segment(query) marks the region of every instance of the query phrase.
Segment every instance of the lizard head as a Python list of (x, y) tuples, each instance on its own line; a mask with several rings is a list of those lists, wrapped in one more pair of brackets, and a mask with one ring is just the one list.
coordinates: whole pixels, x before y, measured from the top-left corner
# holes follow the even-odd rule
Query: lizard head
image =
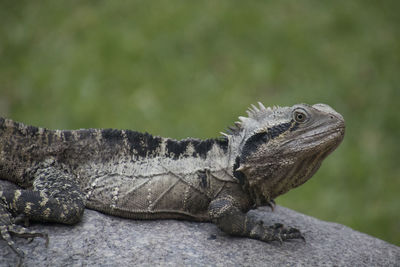
[(248, 117), (239, 117), (240, 121), (236, 123), (236, 127), (231, 129), (232, 133), (231, 137), (236, 149), (236, 159), (233, 169), (233, 173), (251, 194), (257, 205), (263, 205), (268, 201), (304, 183), (318, 170), (322, 162), (340, 143), (344, 136), (345, 125), (343, 117), (326, 104), (317, 104), (312, 106), (305, 104), (300, 104), (289, 107), (282, 107), (266, 108), (259, 102), (259, 107), (253, 106), (248, 111)]

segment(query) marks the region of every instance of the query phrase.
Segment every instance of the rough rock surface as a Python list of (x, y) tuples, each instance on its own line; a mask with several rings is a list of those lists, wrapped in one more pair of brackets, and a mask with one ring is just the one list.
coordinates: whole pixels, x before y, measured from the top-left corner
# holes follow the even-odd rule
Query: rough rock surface
[[(50, 240), (49, 247), (45, 248), (45, 241), (37, 237), (31, 242), (18, 238), (14, 238), (17, 245), (27, 253), (23, 266), (146, 266), (150, 265), (179, 266), (301, 266), (400, 266), (400, 248), (378, 239), (356, 231), (342, 225), (323, 221), (304, 215), (278, 205), (273, 213), (268, 207), (253, 212), (253, 216), (263, 219), (266, 224), (281, 222), (298, 228), (305, 234), (306, 242), (299, 240), (284, 242), (281, 246), (278, 242), (266, 243), (255, 240), (227, 236), (213, 224), (171, 220), (145, 221), (123, 219), (106, 215), (90, 210), (86, 210), (82, 222), (73, 226), (54, 224), (34, 224), (30, 228), (48, 233)], [(0, 240), (0, 266), (15, 266), (18, 262), (16, 255), (8, 248), (5, 241)]]

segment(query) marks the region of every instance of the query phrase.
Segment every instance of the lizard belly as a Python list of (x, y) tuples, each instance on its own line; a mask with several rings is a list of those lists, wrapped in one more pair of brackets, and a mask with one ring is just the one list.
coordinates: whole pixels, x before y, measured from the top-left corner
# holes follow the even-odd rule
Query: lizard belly
[(91, 179), (91, 184), (85, 185), (83, 189), (86, 194), (86, 206), (91, 209), (97, 210), (105, 213), (133, 219), (184, 219), (200, 221), (208, 221), (208, 206), (211, 200), (206, 191), (193, 186), (185, 179), (171, 175), (162, 175), (140, 176), (136, 177), (122, 174), (105, 174)]

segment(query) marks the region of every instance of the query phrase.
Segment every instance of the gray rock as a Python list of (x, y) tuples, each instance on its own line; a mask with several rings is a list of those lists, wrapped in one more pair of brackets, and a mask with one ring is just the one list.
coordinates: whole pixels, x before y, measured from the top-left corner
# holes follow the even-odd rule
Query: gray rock
[[(263, 219), (267, 225), (279, 222), (299, 228), (304, 234), (307, 242), (296, 240), (285, 242), (281, 245), (277, 242), (267, 243), (246, 238), (231, 237), (223, 233), (214, 224), (171, 220), (147, 221), (131, 220), (108, 216), (92, 210), (86, 210), (82, 222), (73, 226), (54, 224), (35, 224), (31, 226), (34, 230), (48, 233), (50, 240), (49, 247), (45, 248), (45, 241), (36, 237), (32, 242), (19, 238), (14, 238), (17, 245), (26, 252), (23, 266), (152, 266), (157, 265), (168, 266), (328, 266), (400, 266), (400, 248), (378, 239), (356, 231), (342, 225), (323, 221), (304, 215), (278, 205), (275, 211), (265, 208), (252, 212), (253, 216)], [(19, 260), (4, 241), (0, 239), (0, 266), (15, 266)]]

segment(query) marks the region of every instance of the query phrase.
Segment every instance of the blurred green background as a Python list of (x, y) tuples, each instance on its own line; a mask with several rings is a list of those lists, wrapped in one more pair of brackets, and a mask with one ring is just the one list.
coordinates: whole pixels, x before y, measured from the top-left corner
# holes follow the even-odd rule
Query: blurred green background
[(329, 104), (345, 116), (347, 125), (345, 141), (324, 163), (319, 172), (306, 184), (277, 199), (278, 203), (324, 220), (339, 222), (400, 246), (400, 144), (400, 118), (398, 106), (400, 102), (400, 1), (205, 1), (39, 1), (0, 1), (0, 115), (30, 124), (52, 128), (127, 128), (175, 138), (194, 137), (204, 138), (217, 136), (252, 104), (261, 101), (266, 105), (291, 105), (301, 102), (312, 104), (320, 102)]

